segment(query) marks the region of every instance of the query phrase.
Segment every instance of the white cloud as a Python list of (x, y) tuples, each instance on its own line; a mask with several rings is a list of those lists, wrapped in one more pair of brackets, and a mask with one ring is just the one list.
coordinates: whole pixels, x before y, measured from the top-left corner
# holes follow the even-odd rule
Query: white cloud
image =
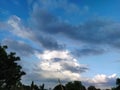
[(116, 74), (113, 74), (109, 76), (103, 74), (99, 74), (95, 76), (92, 80), (93, 83), (106, 83), (110, 80), (116, 78)]
[(106, 83), (107, 81), (107, 76), (102, 74), (101, 75), (97, 75), (91, 80), (95, 83)]
[(68, 59), (72, 59), (74, 57), (70, 56), (70, 55), (68, 51), (67, 50), (65, 51), (57, 51), (55, 50), (51, 51), (47, 50), (45, 51), (41, 54), (37, 54), (37, 57), (45, 60), (50, 60), (55, 58)]
[[(83, 65), (79, 64), (75, 58), (71, 55), (69, 51), (65, 50), (67, 51), (57, 51), (55, 50), (51, 51), (47, 50), (42, 53), (36, 53), (36, 56), (41, 60), (40, 63), (37, 64), (37, 70), (38, 74), (44, 76), (42, 77), (51, 79), (60, 78), (64, 80), (77, 80), (81, 78), (81, 75), (79, 75), (83, 72), (86, 72), (87, 68), (85, 65)], [(40, 72), (38, 71), (41, 70)]]
[(111, 88), (111, 86), (115, 86), (115, 82), (117, 77), (117, 74), (107, 75), (103, 74), (99, 74), (97, 75), (96, 75), (92, 78), (88, 78), (83, 80), (87, 85), (88, 86), (93, 85), (99, 88)]
[(12, 29), (8, 30), (11, 32), (20, 37), (25, 38), (32, 37), (32, 33), (30, 29), (30, 28), (25, 27), (22, 23), (21, 19), (17, 16), (14, 15), (12, 16), (8, 19), (7, 25), (8, 23), (9, 27), (10, 25)]

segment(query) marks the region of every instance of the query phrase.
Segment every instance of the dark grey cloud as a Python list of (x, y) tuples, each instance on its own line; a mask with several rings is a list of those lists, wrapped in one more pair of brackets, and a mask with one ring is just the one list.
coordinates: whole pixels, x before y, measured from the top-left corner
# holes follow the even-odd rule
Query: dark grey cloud
[(44, 36), (39, 34), (39, 36), (36, 32), (34, 35), (36, 36), (32, 39), (36, 41), (40, 44), (40, 45), (46, 49), (53, 50), (61, 50), (65, 48), (64, 45), (60, 44), (56, 41), (57, 40), (49, 36)]
[[(54, 58), (53, 61), (53, 63), (58, 62), (60, 63), (61, 61), (61, 65), (63, 68), (63, 70), (67, 70), (73, 73), (84, 73), (90, 69), (86, 66), (78, 66), (72, 65), (68, 63), (62, 62), (64, 60), (59, 58)], [(65, 59), (64, 61), (66, 61)], [(62, 72), (62, 71), (61, 70), (61, 72)]]
[(47, 13), (49, 12), (36, 8), (38, 9), (33, 10), (31, 17), (33, 17), (31, 19), (35, 26), (37, 26), (37, 28), (43, 29), (47, 28), (51, 23), (51, 25), (56, 22), (57, 22), (57, 18), (54, 17), (54, 15)]
[[(83, 24), (76, 26), (69, 23), (67, 23), (59, 19), (58, 18), (47, 11), (45, 9), (44, 11), (38, 8), (34, 10), (33, 9), (32, 17), (32, 21), (36, 27), (37, 28), (37, 32), (44, 32), (45, 35), (48, 34), (52, 36), (60, 34), (62, 38), (62, 35), (65, 36), (70, 39), (87, 44), (91, 44), (93, 46), (98, 46), (97, 48), (91, 48), (93, 47), (88, 48), (84, 48), (76, 50), (73, 51), (74, 54), (78, 56), (84, 55), (88, 55), (101, 54), (105, 52), (103, 49), (102, 49), (98, 47), (102, 45), (102, 46), (106, 45), (115, 47), (119, 48), (120, 46), (120, 40), (119, 42), (120, 34), (120, 30), (119, 32), (120, 25), (119, 23), (111, 21), (100, 19), (92, 19), (88, 21), (83, 23)], [(51, 41), (50, 45), (45, 43), (49, 43), (49, 42), (43, 43), (43, 46), (46, 46), (47, 48), (56, 49), (64, 46), (58, 44), (55, 40), (51, 39), (51, 40), (49, 39), (48, 41)], [(46, 41), (44, 40), (40, 39), (42, 40), (41, 41)], [(52, 42), (53, 41), (55, 42)]]
[(101, 18), (101, 19), (96, 18), (92, 20), (92, 19), (85, 22), (84, 23), (77, 26), (73, 25), (69, 23), (67, 23), (62, 20), (61, 20), (57, 17), (53, 15), (47, 11), (44, 11), (40, 9), (36, 9), (38, 10), (34, 10), (31, 16), (32, 16), (32, 21), (33, 21), (35, 26), (38, 26), (36, 27), (38, 31), (44, 32), (48, 34), (53, 35), (61, 34), (71, 39), (76, 40), (79, 42), (95, 45), (107, 45), (120, 48), (120, 39), (119, 41), (120, 35), (120, 30), (119, 32), (120, 27), (120, 23), (118, 22), (116, 22), (104, 19)]
[(96, 55), (104, 53), (105, 51), (106, 50), (95, 47), (89, 47), (91, 48), (86, 48), (76, 49), (72, 52), (71, 53), (76, 56), (79, 57), (86, 55)]
[(57, 19), (59, 18), (53, 15), (47, 11), (44, 11), (40, 9), (37, 9), (33, 10), (33, 12), (31, 16), (31, 19), (33, 23), (39, 31), (46, 32), (52, 34), (64, 33), (62, 34), (66, 33), (70, 33), (73, 34), (74, 33), (73, 30), (75, 30), (75, 27), (73, 27), (70, 25), (64, 22), (59, 19)]
[(15, 52), (21, 56), (28, 56), (33, 55), (35, 50), (38, 50), (31, 47), (32, 46), (25, 44), (27, 43), (22, 42), (9, 39), (7, 39), (2, 42), (3, 45), (7, 45), (8, 47), (8, 49), (13, 50), (11, 51)]
[(68, 63), (62, 63), (62, 65), (63, 69), (68, 70), (75, 73), (83, 73), (87, 71), (88, 69), (88, 67), (82, 66), (77, 66), (71, 65)]
[(78, 31), (78, 35), (77, 33), (75, 37), (74, 35), (73, 38), (84, 41), (84, 42), (96, 44), (112, 44), (112, 42), (114, 46), (114, 40), (117, 41), (115, 40), (119, 39), (120, 32), (119, 31), (120, 27), (120, 23), (109, 21), (101, 19), (95, 19), (97, 20), (92, 20), (84, 23), (84, 24), (79, 26), (78, 29), (79, 33)]
[(54, 57), (53, 62), (59, 62), (63, 60), (60, 58), (55, 58)]

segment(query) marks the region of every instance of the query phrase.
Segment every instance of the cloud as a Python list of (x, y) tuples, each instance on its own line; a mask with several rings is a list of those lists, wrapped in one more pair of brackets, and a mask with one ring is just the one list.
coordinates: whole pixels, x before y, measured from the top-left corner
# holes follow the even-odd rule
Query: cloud
[(31, 38), (32, 36), (33, 35), (31, 30), (30, 29), (30, 28), (25, 27), (22, 23), (21, 18), (17, 17), (19, 16), (14, 15), (10, 17), (7, 22), (10, 27), (11, 25), (11, 29), (9, 31), (16, 35), (17, 36), (24, 38)]
[(82, 25), (81, 24), (78, 28), (78, 33), (75, 37), (74, 35), (73, 38), (84, 41), (84, 42), (98, 44), (110, 44), (108, 43), (112, 42), (113, 39), (118, 39), (119, 38), (117, 34), (115, 38), (114, 38), (114, 34), (117, 32), (119, 35), (119, 31), (118, 31), (120, 27), (119, 26), (120, 23), (115, 22), (111, 21), (109, 21), (101, 19), (95, 19), (97, 20), (92, 20), (87, 22)]
[[(29, 24), (32, 25), (30, 24), (34, 25), (31, 27), (23, 25), (23, 24), (20, 18), (16, 16), (12, 16), (8, 21), (8, 24), (14, 29), (11, 29), (12, 33), (16, 34), (16, 35), (21, 37), (30, 39), (34, 42), (41, 46), (42, 48), (52, 50), (61, 50), (65, 48), (68, 46), (65, 47), (65, 43), (61, 43), (61, 41), (57, 38), (56, 38), (58, 35), (62, 37), (66, 37), (68, 39), (72, 39), (74, 43), (75, 42), (79, 42), (83, 44), (95, 46), (98, 46), (98, 48), (102, 46), (106, 45), (110, 47), (113, 46), (111, 47), (119, 48), (120, 46), (120, 42), (119, 38), (120, 33), (119, 31), (120, 27), (120, 23), (118, 22), (111, 21), (100, 19), (92, 19), (85, 22), (81, 24), (76, 26), (66, 22), (55, 15), (47, 10), (47, 9), (40, 8), (41, 4), (44, 6), (51, 5), (50, 3), (52, 3), (49, 1), (48, 0), (47, 5), (44, 5), (45, 4), (47, 3), (43, 3), (46, 1), (39, 1), (39, 3), (35, 3), (33, 4), (33, 8), (30, 14), (30, 20)], [(93, 51), (87, 48), (88, 49), (84, 49), (80, 50), (86, 55), (88, 55), (87, 52), (94, 54), (92, 53), (94, 52), (92, 51), (103, 54), (100, 52), (103, 51), (99, 49), (100, 51), (94, 49)], [(56, 1), (55, 6), (58, 2)], [(65, 3), (69, 3), (67, 2), (62, 2)], [(87, 8), (87, 7), (88, 6), (84, 7)], [(57, 7), (58, 9), (58, 6)]]
[(99, 88), (107, 88), (105, 87), (111, 88), (111, 86), (115, 86), (116, 82), (115, 84), (117, 76), (118, 75), (114, 74), (108, 76), (103, 74), (99, 74), (90, 79), (86, 79), (86, 82), (85, 80), (83, 81), (85, 85), (86, 84), (88, 86), (93, 85)]
[(59, 18), (53, 15), (47, 11), (43, 11), (37, 7), (36, 8), (38, 9), (33, 10), (32, 17), (32, 21), (33, 21), (35, 25), (38, 30), (51, 35), (58, 35), (65, 36), (70, 39), (87, 44), (98, 45), (98, 46), (107, 45), (111, 47), (119, 48), (120, 46), (120, 39), (119, 41), (120, 35), (120, 30), (119, 32), (120, 27), (120, 23), (118, 22), (106, 20), (101, 19), (97, 18), (93, 19), (94, 20), (89, 20), (81, 24), (76, 26), (59, 19)]
[[(75, 25), (71, 25), (69, 21), (69, 23), (67, 23), (63, 20), (58, 17), (52, 13), (52, 15), (48, 10), (49, 8), (54, 7), (55, 7), (54, 4), (49, 1), (41, 1), (40, 4), (41, 4), (42, 2), (44, 8), (44, 6), (48, 8), (46, 9), (40, 8), (41, 5), (37, 4), (38, 5), (34, 5), (33, 11), (31, 15), (32, 17), (31, 16), (32, 20), (36, 23), (34, 23), (37, 27), (37, 28), (43, 32), (45, 32), (51, 34), (62, 34), (72, 39), (77, 40), (80, 42), (94, 44), (104, 44), (111, 45), (117, 47), (119, 47), (120, 46), (119, 37), (120, 32), (119, 31), (120, 27), (120, 23), (118, 22), (111, 21), (104, 19), (100, 18), (96, 18), (92, 20), (92, 19), (85, 22), (80, 25), (76, 26)], [(61, 6), (62, 5), (66, 7), (67, 6), (68, 7), (70, 5), (70, 7), (74, 6), (74, 5), (69, 4), (66, 5), (67, 1), (62, 2), (62, 4), (58, 1), (57, 2), (56, 0), (55, 5), (58, 5), (58, 2)], [(60, 6), (56, 6), (57, 7), (53, 9), (55, 10)], [(86, 5), (84, 8), (88, 9), (88, 7)], [(72, 10), (70, 8), (68, 10)], [(73, 11), (75, 11), (74, 9)], [(51, 6), (52, 5), (54, 6)]]
[(66, 33), (70, 33), (71, 31), (71, 35), (73, 33), (73, 29), (75, 29), (75, 28), (68, 24), (63, 21), (61, 21), (58, 19), (59, 18), (55, 16), (50, 13), (49, 12), (45, 10), (39, 9), (39, 7), (35, 7), (35, 9), (33, 9), (33, 11), (31, 15), (31, 22), (32, 20), (34, 27), (35, 25), (38, 31), (46, 32), (52, 34), (64, 33), (62, 34)]
[(76, 15), (74, 14), (80, 15), (78, 14), (83, 14), (89, 10), (88, 6), (81, 7), (74, 3), (72, 3), (67, 0), (56, 0), (58, 1), (54, 0), (53, 1), (49, 0), (45, 1), (43, 0), (39, 0), (35, 1), (31, 0), (32, 1), (28, 1), (29, 5), (33, 5), (33, 8), (36, 4), (37, 5), (42, 9), (50, 11), (54, 11), (52, 12), (57, 11), (58, 11), (58, 10), (62, 12), (60, 12), (59, 13), (63, 12), (61, 13), (64, 13), (64, 15), (72, 14)]
[(70, 57), (69, 52), (67, 51), (55, 51), (57, 50), (51, 51), (47, 50), (43, 52), (43, 54), (38, 55), (38, 57), (43, 59), (46, 60), (50, 60), (55, 58), (64, 59), (68, 59), (73, 57)]
[(41, 35), (36, 36), (38, 35), (36, 34), (35, 33), (36, 37), (32, 39), (35, 40), (37, 43), (38, 41), (38, 45), (39, 44), (46, 49), (53, 50), (62, 50), (64, 47), (65, 49), (64, 45), (60, 44), (56, 41), (57, 40), (51, 37), (47, 36), (45, 36), (45, 37)]
[(74, 58), (72, 56), (69, 51), (58, 51), (54, 50), (52, 51), (46, 50), (48, 51), (44, 51), (43, 53), (36, 53), (36, 56), (39, 58), (40, 62), (38, 63), (37, 64), (32, 73), (33, 73), (37, 74), (40, 78), (39, 77), (40, 81), (42, 79), (49, 79), (54, 80), (60, 78), (63, 80), (77, 80), (81, 77), (81, 73), (83, 73), (87, 71), (88, 69), (88, 67), (87, 66), (83, 64), (79, 64), (77, 60)]
[(103, 74), (99, 74), (101, 75), (96, 75), (92, 80), (93, 83), (105, 83), (110, 79), (112, 79), (116, 77), (116, 74), (115, 74), (108, 76), (107, 76)]
[(100, 20), (95, 20), (89, 21), (85, 23), (84, 24), (79, 26), (78, 29), (78, 33), (77, 31), (76, 36), (71, 37), (80, 41), (84, 41), (82, 42), (86, 43), (100, 45), (105, 45), (112, 46), (116, 47), (116, 43), (118, 45), (120, 43), (119, 40), (119, 36), (120, 32), (119, 31), (120, 27), (120, 23), (110, 21), (99, 19)]
[(71, 53), (76, 56), (79, 57), (86, 55), (86, 56), (91, 55), (97, 55), (105, 53), (105, 51), (106, 50), (95, 47), (81, 47), (81, 49), (76, 49), (72, 52)]
[(17, 41), (9, 39), (6, 39), (2, 41), (3, 46), (4, 45), (7, 45), (9, 49), (13, 51), (14, 52), (15, 52), (21, 56), (30, 56), (34, 54), (36, 50), (37, 51), (38, 50), (31, 47), (31, 46), (27, 44), (22, 41)]
[(50, 50), (47, 50), (43, 51), (43, 53), (36, 52), (35, 56), (39, 59), (38, 61), (40, 62), (35, 63), (33, 67), (30, 71), (27, 71), (27, 75), (26, 75), (22, 78), (22, 82), (26, 84), (30, 84), (30, 81), (35, 81), (35, 83), (40, 84), (38, 83), (42, 83), (41, 82), (46, 84), (47, 86), (52, 85), (49, 87), (52, 87), (56, 84), (58, 79), (60, 78), (62, 81), (62, 82), (66, 83), (68, 81), (75, 80), (79, 80), (81, 78), (81, 74), (87, 71), (88, 69), (87, 65), (81, 64), (79, 64), (77, 60), (71, 55), (69, 51), (65, 50), (67, 51), (59, 51), (55, 50), (51, 51)]
[(55, 50), (53, 49), (58, 49), (59, 50), (64, 48), (64, 45), (62, 45), (58, 44), (58, 43), (55, 39), (50, 36), (46, 35), (43, 35), (43, 33), (34, 31), (34, 30), (31, 29), (33, 28), (26, 27), (22, 22), (20, 18), (16, 16), (11, 16), (9, 20), (8, 21), (8, 25), (12, 27), (11, 28), (9, 31), (13, 33), (15, 35), (24, 39), (30, 39), (37, 44), (43, 47), (44, 48), (52, 50), (52, 49)]

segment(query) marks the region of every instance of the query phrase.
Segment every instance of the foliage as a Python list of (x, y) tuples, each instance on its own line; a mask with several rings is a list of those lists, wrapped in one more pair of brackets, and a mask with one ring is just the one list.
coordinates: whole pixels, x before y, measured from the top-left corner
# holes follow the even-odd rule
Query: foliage
[(15, 53), (13, 52), (7, 53), (6, 48), (7, 50), (7, 46), (0, 46), (0, 88), (2, 89), (3, 88), (7, 88), (9, 90), (14, 86), (18, 85), (20, 83), (21, 77), (21, 76), (26, 74), (24, 73), (26, 72), (20, 70), (23, 68), (19, 65), (18, 65), (17, 61), (21, 60), (20, 59), (20, 57), (15, 56)]
[(116, 81), (116, 87), (112, 87), (112, 89), (110, 90), (120, 90), (120, 78), (117, 78)]
[(65, 90), (65, 86), (64, 86), (60, 84), (56, 86), (55, 87), (53, 90)]
[(82, 85), (81, 81), (75, 81), (73, 82), (69, 82), (65, 85), (66, 89), (67, 90), (86, 90), (86, 88)]
[(120, 78), (117, 78), (116, 81), (116, 85), (120, 86)]
[(94, 87), (96, 86), (90, 86), (89, 85), (88, 90), (98, 90)]
[(40, 87), (40, 90), (44, 90), (44, 84), (43, 83)]
[(115, 90), (120, 90), (120, 78), (117, 78), (116, 80), (116, 84), (117, 86)]

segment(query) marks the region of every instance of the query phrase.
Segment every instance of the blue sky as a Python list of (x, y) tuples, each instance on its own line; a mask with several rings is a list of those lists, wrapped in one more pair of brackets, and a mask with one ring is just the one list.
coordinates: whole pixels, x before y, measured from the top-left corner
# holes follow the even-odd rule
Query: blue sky
[(20, 64), (22, 65), (23, 69), (27, 74), (21, 79), (24, 84), (30, 84), (32, 80), (37, 84), (44, 83), (49, 87), (54, 86), (59, 78), (64, 82), (75, 80), (79, 80), (83, 82), (85, 86), (94, 85), (97, 87), (104, 88), (108, 88), (115, 85), (115, 80), (120, 74), (119, 70), (120, 58), (119, 54), (120, 52), (120, 15), (119, 11), (120, 7), (120, 0), (15, 0), (17, 1), (11, 0), (0, 0), (0, 41), (2, 45), (6, 44), (9, 48), (8, 51), (13, 51), (17, 53), (21, 58)]

